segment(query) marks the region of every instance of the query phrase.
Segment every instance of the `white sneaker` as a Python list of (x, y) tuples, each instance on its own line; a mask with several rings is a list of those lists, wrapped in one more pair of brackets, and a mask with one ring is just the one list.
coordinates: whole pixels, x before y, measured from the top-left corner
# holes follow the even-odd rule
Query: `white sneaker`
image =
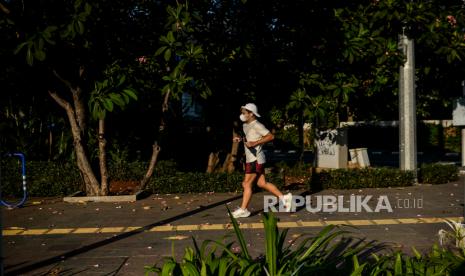
[(232, 211), (232, 215), (234, 218), (238, 218), (249, 217), (251, 213), (246, 209), (243, 209), (239, 207), (240, 208), (237, 208), (233, 213)]
[(284, 209), (285, 212), (290, 212), (292, 210), (293, 198), (291, 193), (288, 193), (282, 197), (282, 202)]

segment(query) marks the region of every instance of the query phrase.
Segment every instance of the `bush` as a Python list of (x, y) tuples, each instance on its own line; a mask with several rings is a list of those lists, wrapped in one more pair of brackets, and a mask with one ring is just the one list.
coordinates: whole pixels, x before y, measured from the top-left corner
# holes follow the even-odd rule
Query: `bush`
[[(27, 161), (26, 165), (27, 191), (29, 196), (45, 197), (48, 196), (64, 196), (75, 192), (84, 190), (82, 179), (79, 171), (75, 163), (67, 162)], [(22, 196), (21, 164), (16, 159), (1, 160), (1, 176), (2, 194), (6, 196), (12, 196), (17, 197)], [(146, 162), (131, 162), (117, 165), (109, 163), (109, 174), (112, 180), (140, 180), (145, 173), (148, 163)], [(156, 166), (153, 179), (167, 175), (174, 175), (176, 171), (176, 164), (172, 161), (159, 161)]]
[[(238, 172), (230, 174), (224, 173), (217, 173), (211, 174), (196, 172), (178, 172), (175, 162), (162, 160), (157, 163), (154, 173), (149, 183), (147, 188), (155, 193), (178, 193), (201, 192), (233, 192), (242, 190), (242, 186), (243, 174)], [(74, 163), (66, 163), (39, 161), (27, 161), (26, 168), (28, 196), (64, 196), (84, 189), (82, 180), (78, 169)], [(21, 164), (14, 160), (2, 160), (1, 165), (1, 174), (2, 194), (8, 196), (22, 196)], [(109, 163), (109, 173), (111, 180), (137, 181), (141, 180), (146, 171), (148, 164), (147, 162), (131, 162), (129, 163)], [(284, 182), (280, 174), (271, 173), (267, 175), (267, 181), (271, 182), (279, 187), (283, 187)]]
[[(66, 163), (53, 162), (31, 161), (27, 161), (26, 166), (27, 191), (29, 196), (36, 196), (40, 197), (53, 196), (59, 196), (66, 195), (81, 189), (81, 178), (78, 169), (74, 164)], [(3, 160), (1, 163), (1, 168), (2, 172), (1, 176), (2, 194), (8, 196), (13, 196), (17, 197), (22, 195), (21, 164), (15, 160)]]
[(276, 171), (284, 173), (284, 175), (289, 176), (303, 177), (307, 177), (311, 176), (312, 165), (310, 164), (300, 164), (298, 161), (296, 164), (289, 166), (286, 162), (282, 161), (275, 164)]
[[(110, 176), (112, 180), (118, 180), (137, 181), (142, 179), (145, 174), (148, 167), (148, 162), (130, 162), (120, 163), (122, 162), (114, 163), (110, 162), (108, 167)], [(166, 176), (171, 175), (175, 175), (177, 171), (177, 165), (174, 161), (170, 160), (162, 160), (157, 162), (154, 172), (153, 177)]]
[(419, 182), (423, 183), (434, 184), (441, 184), (450, 182), (457, 181), (459, 177), (458, 174), (458, 169), (456, 165), (450, 164), (423, 164), (419, 171)]
[(145, 267), (146, 275), (153, 273), (160, 275), (326, 275), (350, 275), (350, 272), (355, 270), (352, 263), (353, 257), (361, 256), (368, 253), (367, 249), (372, 249), (355, 240), (344, 237), (347, 232), (334, 225), (328, 225), (315, 236), (311, 237), (304, 235), (291, 239), (291, 243), (286, 242), (288, 230), (279, 231), (277, 224), (278, 218), (272, 212), (263, 214), (263, 220), (265, 236), (264, 250), (265, 254), (253, 259), (249, 252), (249, 246), (246, 241), (237, 221), (231, 217), (231, 221), (233, 226), (237, 242), (226, 241), (228, 235), (219, 240), (206, 240), (200, 245), (193, 238), (193, 246), (185, 248), (185, 253), (181, 261), (176, 260), (175, 256), (165, 258), (165, 262), (159, 267), (155, 265)]
[(413, 172), (390, 168), (367, 168), (363, 169), (345, 169), (325, 170), (318, 173), (314, 174), (309, 182), (311, 190), (330, 189), (348, 189), (371, 188), (394, 187), (409, 186), (413, 185), (415, 180)]
[(367, 243), (352, 237), (350, 232), (330, 224), (314, 236), (308, 237), (304, 234), (292, 239), (289, 245), (286, 242), (288, 230), (279, 231), (276, 217), (272, 212), (263, 214), (263, 220), (265, 236), (264, 253), (256, 258), (251, 257), (247, 243), (236, 219), (231, 218), (236, 240), (232, 242), (226, 240), (227, 235), (219, 240), (205, 240), (200, 246), (193, 237), (193, 246), (186, 247), (182, 260), (178, 261), (174, 256), (165, 258), (164, 263), (160, 266), (145, 266), (146, 275), (153, 273), (161, 275), (328, 275), (465, 275), (465, 250), (453, 249), (448, 249), (434, 245), (428, 253), (422, 255), (413, 247), (414, 256), (410, 256), (400, 251), (390, 251), (380, 255), (378, 251), (382, 251), (387, 246), (374, 242)]
[[(210, 174), (197, 172), (176, 172), (175, 174), (163, 175), (158, 175), (152, 178), (148, 185), (148, 189), (152, 190), (153, 193), (189, 193), (212, 192), (233, 192), (242, 191), (242, 187), (243, 173), (235, 172), (230, 174), (226, 173), (214, 173)], [(279, 188), (284, 187), (284, 182), (282, 178), (279, 174), (266, 174), (267, 182), (271, 182)]]

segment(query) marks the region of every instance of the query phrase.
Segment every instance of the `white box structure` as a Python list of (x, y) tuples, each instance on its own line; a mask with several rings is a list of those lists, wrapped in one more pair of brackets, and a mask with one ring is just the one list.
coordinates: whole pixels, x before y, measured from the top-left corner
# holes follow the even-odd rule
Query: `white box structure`
[(334, 129), (323, 131), (317, 131), (317, 136), (315, 140), (317, 150), (316, 155), (316, 162), (318, 168), (347, 168), (348, 158), (347, 135), (347, 129), (343, 128)]

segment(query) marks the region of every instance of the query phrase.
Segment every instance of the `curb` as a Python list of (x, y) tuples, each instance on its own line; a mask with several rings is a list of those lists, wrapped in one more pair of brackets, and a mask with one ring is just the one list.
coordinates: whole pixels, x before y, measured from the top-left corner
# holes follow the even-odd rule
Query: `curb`
[(133, 202), (142, 199), (146, 197), (150, 194), (148, 190), (142, 190), (144, 191), (140, 191), (133, 195), (108, 196), (80, 196), (84, 193), (82, 192), (76, 192), (72, 194), (69, 196), (63, 198), (64, 203), (65, 202), (71, 203), (94, 202)]

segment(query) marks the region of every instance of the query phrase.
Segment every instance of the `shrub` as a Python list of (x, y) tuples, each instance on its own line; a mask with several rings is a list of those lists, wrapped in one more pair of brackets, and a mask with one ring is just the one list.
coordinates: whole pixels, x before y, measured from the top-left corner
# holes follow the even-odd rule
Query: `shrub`
[(362, 169), (345, 169), (325, 170), (314, 174), (309, 182), (310, 188), (313, 190), (326, 189), (348, 189), (371, 188), (391, 187), (410, 186), (414, 184), (414, 174), (410, 171), (402, 171), (398, 169), (388, 168), (366, 168)]
[[(116, 180), (123, 180), (136, 181), (141, 180), (145, 173), (148, 167), (148, 162), (143, 162), (138, 161), (134, 162), (120, 162), (114, 163), (110, 162), (108, 167), (111, 179)], [(153, 177), (165, 176), (170, 175), (175, 175), (177, 171), (177, 165), (174, 161), (170, 160), (159, 160), (156, 165), (154, 172)]]
[[(26, 162), (26, 171), (27, 189), (28, 195), (41, 197), (66, 195), (81, 189), (81, 178), (78, 169), (74, 164), (68, 163), (53, 162), (31, 161)], [(2, 174), (1, 176), (2, 194), (9, 196), (22, 196), (22, 185), (20, 165), (16, 160), (3, 160), (1, 163)]]
[[(161, 175), (154, 176), (147, 187), (154, 193), (185, 193), (216, 192), (236, 192), (242, 190), (242, 186), (243, 174), (238, 172), (230, 173), (232, 174), (224, 173), (214, 173), (210, 174), (197, 172), (176, 172), (175, 174)], [(284, 182), (282, 178), (279, 174), (266, 174), (267, 181), (271, 182), (280, 188), (284, 186)]]
[(459, 177), (458, 176), (458, 169), (456, 165), (450, 164), (439, 164), (423, 164), (419, 171), (419, 182), (423, 183), (434, 184), (440, 184), (447, 183), (453, 181), (457, 181)]
[[(155, 193), (178, 193), (201, 192), (233, 192), (242, 190), (242, 182), (243, 174), (238, 172), (230, 174), (224, 173), (217, 173), (211, 174), (196, 172), (181, 172), (177, 171), (176, 163), (172, 161), (166, 161), (162, 160), (157, 163), (154, 173), (149, 183), (147, 188)], [(61, 196), (68, 195), (76, 191), (83, 190), (82, 180), (78, 169), (74, 163), (47, 162), (45, 161), (28, 161), (26, 165), (27, 184), (28, 196)], [(14, 160), (2, 160), (1, 165), (2, 173), (1, 178), (2, 190), (2, 194), (8, 196), (22, 196), (21, 164)], [(122, 163), (109, 163), (109, 173), (111, 180), (139, 181), (145, 173), (148, 165), (146, 162), (138, 162)], [(272, 182), (280, 188), (284, 186), (284, 182), (281, 175), (277, 173), (267, 174), (267, 181)]]
[[(205, 240), (200, 247), (193, 237), (193, 247), (187, 247), (181, 261), (177, 261), (174, 255), (166, 258), (161, 266), (145, 266), (146, 275), (153, 273), (161, 275), (326, 275), (465, 275), (465, 251), (441, 248), (434, 245), (429, 253), (423, 255), (413, 248), (414, 256), (409, 256), (399, 251), (391, 251), (379, 256), (378, 252), (386, 247), (375, 242), (366, 243), (345, 235), (350, 232), (341, 229), (337, 226), (329, 225), (313, 237), (300, 236), (292, 240), (290, 244), (286, 244), (287, 229), (279, 231), (277, 224), (278, 219), (271, 213), (263, 213), (263, 220), (265, 236), (264, 254), (254, 259), (250, 256), (248, 246), (243, 234), (236, 220), (230, 216), (237, 242), (226, 241), (226, 236), (219, 240)], [(235, 243), (239, 246), (234, 247)]]
[(413, 248), (414, 256), (407, 255), (399, 251), (388, 254), (385, 254), (381, 256), (373, 255), (374, 261), (366, 261), (361, 265), (358, 263), (357, 256), (353, 256), (354, 268), (354, 272), (350, 275), (464, 275), (465, 271), (465, 256), (464, 251), (454, 251), (443, 248), (441, 248), (435, 244), (429, 253), (423, 255)]
[(290, 166), (286, 162), (282, 161), (277, 163), (276, 162), (275, 167), (276, 171), (282, 173), (287, 176), (309, 177), (311, 174), (312, 165), (310, 164), (300, 164), (299, 162), (294, 165)]
[(236, 251), (233, 242), (225, 242), (226, 236), (219, 240), (205, 240), (200, 247), (193, 238), (193, 247), (187, 247), (182, 260), (178, 262), (174, 256), (167, 258), (161, 267), (153, 266), (145, 266), (146, 276), (151, 272), (161, 275), (326, 275), (349, 275), (353, 270), (351, 261), (353, 256), (365, 254), (368, 246), (357, 242), (353, 239), (346, 239), (343, 235), (347, 232), (333, 225), (328, 225), (314, 237), (301, 236), (293, 239), (290, 244), (286, 242), (288, 230), (279, 231), (277, 224), (278, 218), (272, 213), (263, 213), (263, 220), (265, 235), (264, 255), (257, 258), (252, 258), (249, 252), (248, 245), (236, 220), (231, 215), (231, 220), (234, 230), (238, 246)]

